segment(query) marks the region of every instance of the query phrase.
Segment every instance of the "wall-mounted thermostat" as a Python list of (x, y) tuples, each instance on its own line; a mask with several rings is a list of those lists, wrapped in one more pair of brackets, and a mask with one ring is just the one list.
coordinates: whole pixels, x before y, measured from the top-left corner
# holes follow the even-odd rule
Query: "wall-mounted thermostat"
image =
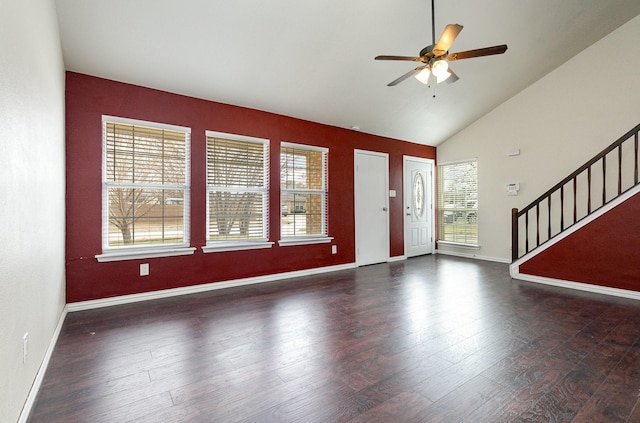
[(519, 185), (519, 183), (511, 183), (507, 184), (507, 194), (511, 196), (515, 196), (518, 195), (518, 192), (520, 188)]

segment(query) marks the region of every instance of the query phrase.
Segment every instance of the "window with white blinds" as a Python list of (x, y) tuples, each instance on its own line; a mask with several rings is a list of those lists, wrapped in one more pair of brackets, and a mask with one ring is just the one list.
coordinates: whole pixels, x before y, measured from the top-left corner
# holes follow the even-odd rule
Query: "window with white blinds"
[(107, 116), (103, 116), (103, 249), (149, 248), (188, 245), (189, 159), (190, 129), (186, 128)]
[(476, 160), (458, 162), (438, 165), (438, 240), (442, 241), (471, 246), (478, 246), (478, 176)]
[(218, 133), (207, 131), (207, 208), (207, 244), (212, 245), (221, 242), (231, 242), (264, 241), (268, 239), (269, 140)]
[(327, 237), (327, 192), (327, 161), (328, 149), (288, 143), (282, 143), (280, 155), (281, 211), (281, 239), (308, 237)]

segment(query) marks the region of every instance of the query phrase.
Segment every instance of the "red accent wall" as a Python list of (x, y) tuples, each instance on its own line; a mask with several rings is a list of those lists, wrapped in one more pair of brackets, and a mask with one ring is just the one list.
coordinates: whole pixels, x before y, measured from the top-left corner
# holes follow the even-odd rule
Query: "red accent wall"
[(520, 266), (520, 273), (557, 279), (636, 291), (640, 291), (640, 218), (640, 194), (636, 194), (589, 224), (542, 252)]
[[(389, 153), (390, 188), (398, 191), (397, 197), (390, 199), (390, 253), (392, 257), (402, 255), (404, 250), (403, 231), (402, 178), (403, 154), (436, 160), (436, 148), (367, 134), (260, 111), (213, 102), (75, 73), (68, 72), (66, 78), (66, 128), (67, 226), (66, 249), (67, 302), (73, 302), (299, 270), (351, 263), (355, 261), (354, 184), (354, 148)], [(206, 244), (205, 130), (209, 130), (270, 139), (271, 169), (270, 210), (279, 210), (279, 142), (286, 141), (329, 148), (329, 233), (338, 249), (338, 254), (332, 256), (330, 244), (280, 247), (276, 244), (271, 249), (231, 252), (203, 253), (200, 248)], [(102, 115), (107, 115), (191, 127), (191, 246), (197, 247), (195, 255), (98, 263), (94, 255), (101, 253), (101, 200)], [(279, 240), (279, 213), (271, 213), (269, 240)], [(150, 263), (150, 276), (138, 276), (141, 262)]]

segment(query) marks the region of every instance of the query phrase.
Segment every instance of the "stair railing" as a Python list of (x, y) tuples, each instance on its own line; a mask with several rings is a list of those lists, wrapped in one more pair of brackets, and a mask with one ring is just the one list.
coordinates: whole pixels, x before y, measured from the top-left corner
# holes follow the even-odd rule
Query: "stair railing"
[[(521, 210), (512, 208), (512, 262), (534, 250), (627, 191), (638, 185), (639, 160), (638, 151), (640, 124), (639, 124), (535, 200)], [(593, 194), (601, 189), (601, 195)], [(607, 162), (614, 164), (608, 167)]]

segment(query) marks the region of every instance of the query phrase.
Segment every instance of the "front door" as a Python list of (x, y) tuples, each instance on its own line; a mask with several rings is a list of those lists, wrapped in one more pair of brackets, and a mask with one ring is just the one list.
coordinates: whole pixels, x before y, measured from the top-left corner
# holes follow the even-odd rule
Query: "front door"
[(410, 257), (432, 253), (434, 248), (433, 234), (434, 230), (433, 207), (433, 174), (434, 164), (433, 160), (414, 157), (404, 156), (404, 222), (405, 256)]

